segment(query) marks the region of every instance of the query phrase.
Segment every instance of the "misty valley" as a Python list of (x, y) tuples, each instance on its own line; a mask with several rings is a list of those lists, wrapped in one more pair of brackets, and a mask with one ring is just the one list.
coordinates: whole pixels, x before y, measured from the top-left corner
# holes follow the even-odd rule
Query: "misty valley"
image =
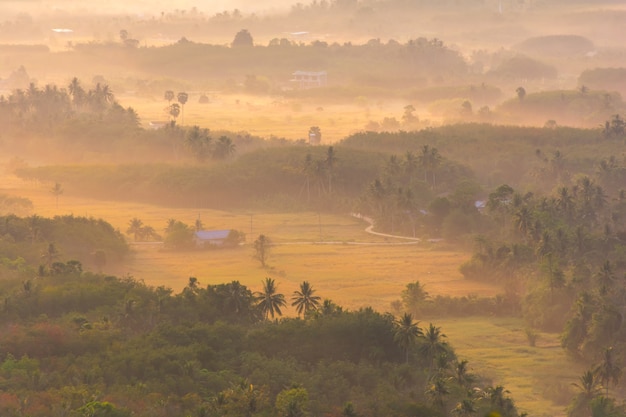
[(91, 7), (75, 0), (0, 1), (0, 415), (10, 417), (262, 417), (625, 416), (626, 312), (626, 49), (622, 40), (626, 6), (622, 1), (500, 0), (359, 0), (180, 2), (113, 1)]

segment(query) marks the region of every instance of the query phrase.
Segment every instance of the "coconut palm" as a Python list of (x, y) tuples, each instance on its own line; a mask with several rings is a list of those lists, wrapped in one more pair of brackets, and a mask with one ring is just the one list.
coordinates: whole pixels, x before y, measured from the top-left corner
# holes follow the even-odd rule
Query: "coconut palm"
[(450, 392), (448, 388), (444, 379), (438, 378), (429, 385), (429, 386), (426, 392), (432, 403), (443, 411), (445, 408), (445, 398)]
[(418, 325), (420, 323), (415, 321), (410, 313), (405, 313), (402, 317), (394, 322), (395, 326), (394, 337), (394, 341), (399, 347), (405, 351), (406, 361), (408, 365), (409, 357), (409, 353), (419, 337), (423, 336), (423, 332)]
[(292, 298), (292, 306), (295, 306), (298, 314), (299, 315), (303, 314), (305, 317), (309, 311), (314, 311), (318, 309), (320, 305), (321, 297), (314, 295), (315, 291), (311, 286), (308, 281), (303, 281), (300, 286), (300, 291), (294, 291)]
[(282, 316), (281, 307), (285, 307), (286, 303), (284, 295), (277, 292), (277, 288), (274, 279), (267, 277), (263, 283), (263, 291), (255, 293), (255, 298), (257, 302), (257, 305), (263, 317), (267, 319), (271, 316), (272, 320), (277, 315)]
[(601, 391), (601, 387), (598, 380), (595, 375), (591, 370), (588, 370), (579, 378), (579, 382), (571, 384), (579, 391), (573, 399), (568, 408), (568, 415), (572, 417), (587, 416), (591, 414), (591, 409), (590, 407), (591, 401), (599, 395)]
[(447, 336), (441, 332), (441, 328), (434, 325), (430, 323), (428, 328), (424, 331), (423, 335), (425, 340), (424, 344), (421, 346), (420, 350), (423, 354), (427, 356), (430, 361), (431, 365), (431, 371), (434, 366), (435, 360), (438, 355), (446, 351), (446, 345), (443, 339)]
[(468, 372), (468, 360), (463, 360), (456, 363), (454, 369), (454, 378), (458, 384), (462, 387), (466, 387), (470, 384), (475, 380), (474, 376)]
[(615, 280), (615, 273), (612, 265), (608, 259), (603, 264), (596, 276), (599, 285), (602, 292), (605, 293), (612, 287)]
[(134, 240), (137, 241), (141, 238), (143, 230), (143, 223), (140, 219), (136, 218), (134, 218), (130, 220), (128, 229), (127, 229), (126, 233), (130, 235), (130, 234), (134, 235)]
[(226, 159), (231, 156), (236, 152), (236, 146), (229, 137), (225, 136), (221, 136), (215, 143), (214, 149), (212, 154), (214, 159)]
[(469, 417), (477, 413), (476, 407), (473, 400), (469, 398), (467, 398), (459, 402), (451, 412), (461, 417)]
[(618, 383), (622, 373), (621, 368), (615, 363), (615, 359), (613, 355), (613, 347), (609, 347), (605, 349), (603, 354), (602, 361), (596, 368), (594, 372), (595, 374), (606, 389), (606, 395), (608, 398), (609, 388), (609, 384), (612, 382), (615, 386)]

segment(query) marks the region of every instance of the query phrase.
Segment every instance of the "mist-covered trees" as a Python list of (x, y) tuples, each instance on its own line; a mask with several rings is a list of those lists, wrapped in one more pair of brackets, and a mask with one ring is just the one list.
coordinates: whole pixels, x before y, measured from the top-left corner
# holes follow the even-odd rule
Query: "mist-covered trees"
[(139, 123), (138, 115), (132, 107), (124, 108), (117, 102), (111, 88), (106, 84), (97, 83), (91, 88), (85, 89), (79, 79), (74, 77), (65, 89), (52, 84), (46, 85), (40, 88), (34, 83), (30, 83), (26, 90), (17, 89), (7, 96), (0, 99), (0, 119), (7, 131), (18, 132), (27, 132), (38, 135), (43, 134), (61, 137), (86, 135), (90, 135), (92, 141), (115, 133), (125, 135), (136, 133)]

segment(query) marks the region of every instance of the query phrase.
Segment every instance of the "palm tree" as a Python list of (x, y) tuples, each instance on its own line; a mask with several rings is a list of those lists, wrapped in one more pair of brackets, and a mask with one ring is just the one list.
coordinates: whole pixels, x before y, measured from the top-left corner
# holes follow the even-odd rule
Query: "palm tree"
[(598, 282), (600, 286), (600, 290), (604, 295), (612, 287), (615, 280), (615, 274), (613, 270), (613, 267), (608, 259), (603, 264), (600, 270), (596, 275)]
[(445, 352), (446, 348), (446, 343), (442, 340), (447, 336), (441, 332), (441, 328), (434, 325), (430, 323), (428, 328), (425, 330), (424, 335), (425, 342), (422, 346), (420, 350), (430, 359), (431, 365), (431, 371), (433, 367), (435, 359), (439, 353)]
[(42, 255), (42, 257), (45, 261), (48, 268), (50, 268), (55, 260), (59, 258), (60, 254), (56, 247), (54, 243), (49, 243), (49, 244), (46, 250)]
[(474, 381), (474, 376), (469, 373), (467, 368), (468, 360), (463, 360), (455, 364), (454, 371), (454, 378), (458, 384), (462, 387), (466, 387)]
[(586, 416), (591, 415), (591, 410), (590, 405), (592, 400), (600, 394), (601, 390), (598, 379), (595, 376), (594, 372), (588, 369), (579, 379), (579, 383), (571, 383), (579, 391), (573, 399), (568, 408), (568, 415), (573, 417)]
[(188, 130), (185, 136), (185, 143), (187, 147), (193, 154), (196, 158), (198, 162), (202, 162), (209, 156), (212, 142), (212, 139), (209, 135), (209, 129), (201, 129), (199, 126), (195, 125), (189, 130)]
[(77, 77), (74, 77), (68, 86), (68, 90), (75, 108), (82, 106), (85, 98), (85, 92), (80, 83)]
[(620, 367), (618, 367), (613, 356), (613, 347), (609, 347), (604, 350), (602, 361), (596, 368), (594, 372), (599, 379), (602, 384), (606, 387), (606, 395), (608, 398), (609, 388), (609, 384), (612, 382), (615, 386), (619, 382), (622, 372)]
[(267, 319), (270, 315), (272, 319), (276, 316), (274, 315), (282, 316), (281, 307), (286, 307), (286, 302), (283, 294), (277, 293), (277, 288), (274, 279), (267, 277), (263, 283), (263, 291), (255, 293), (255, 298), (257, 302), (257, 305), (263, 317)]
[(127, 229), (126, 233), (130, 235), (130, 234), (134, 235), (134, 241), (138, 241), (142, 235), (143, 229), (143, 223), (140, 219), (136, 218), (134, 218), (130, 220), (128, 229)]
[(332, 194), (332, 180), (334, 172), (334, 168), (337, 160), (333, 146), (330, 146), (327, 151), (325, 162), (324, 160), (326, 166), (328, 178), (328, 195)]
[(300, 286), (300, 290), (293, 293), (292, 300), (293, 301), (291, 305), (296, 307), (296, 310), (299, 315), (303, 314), (305, 317), (309, 311), (314, 311), (318, 309), (320, 305), (321, 297), (314, 295), (315, 291), (311, 286), (308, 281), (303, 281)]
[(421, 166), (424, 171), (424, 181), (428, 183), (428, 174), (431, 173), (431, 186), (434, 190), (436, 187), (436, 171), (440, 164), (442, 159), (436, 148), (432, 148), (427, 145), (423, 145), (422, 152), (419, 158), (419, 162)]
[(54, 186), (51, 190), (51, 193), (55, 196), (56, 200), (56, 206), (58, 210), (58, 202), (59, 196), (63, 194), (64, 191), (60, 183), (56, 182)]
[(430, 398), (433, 404), (438, 407), (443, 411), (445, 408), (445, 398), (450, 392), (446, 384), (445, 380), (438, 378), (430, 384), (426, 392), (426, 393)]
[(236, 146), (228, 136), (222, 136), (215, 142), (215, 146), (213, 152), (213, 157), (217, 159), (225, 159), (233, 155), (236, 150)]
[(178, 103), (174, 103), (172, 104), (166, 108), (167, 110), (168, 115), (171, 117), (171, 121), (172, 125), (172, 127), (175, 123), (176, 118), (180, 115), (181, 111), (180, 105)]
[(320, 308), (316, 311), (316, 315), (325, 316), (331, 316), (340, 314), (343, 310), (341, 306), (339, 306), (329, 299), (324, 299), (324, 300)]
[(459, 402), (451, 412), (461, 417), (469, 417), (475, 414), (477, 411), (473, 399), (467, 398)]
[(180, 103), (181, 107), (181, 115), (182, 113), (181, 120), (181, 125), (184, 125), (184, 107), (186, 103), (188, 100), (188, 94), (185, 92), (179, 92), (177, 95), (177, 101)]
[(239, 314), (243, 310), (244, 306), (249, 305), (250, 295), (249, 290), (244, 286), (239, 283), (239, 281), (234, 281), (227, 285), (227, 299), (225, 300), (226, 304), (230, 306), (234, 310), (235, 314)]
[(164, 94), (164, 99), (168, 101), (168, 107), (171, 103), (171, 102), (175, 97), (175, 93), (171, 90), (166, 90)]
[(494, 387), (487, 387), (485, 391), (492, 405), (493, 406), (500, 410), (504, 410), (506, 399), (505, 394), (509, 394), (509, 391), (505, 389), (502, 385), (498, 385)]
[(410, 188), (413, 184), (414, 180), (414, 175), (417, 170), (419, 163), (418, 159), (411, 151), (407, 151), (405, 155), (404, 167), (404, 171), (408, 179), (408, 184)]
[(405, 351), (407, 365), (409, 361), (409, 354), (410, 350), (415, 344), (419, 337), (423, 336), (423, 331), (418, 327), (419, 322), (414, 322), (411, 313), (405, 313), (402, 317), (394, 322), (395, 326), (394, 341), (399, 347)]
[(305, 157), (304, 164), (301, 169), (301, 171), (305, 176), (305, 185), (307, 193), (307, 202), (310, 202), (310, 179), (313, 169), (313, 160), (311, 154), (307, 153)]

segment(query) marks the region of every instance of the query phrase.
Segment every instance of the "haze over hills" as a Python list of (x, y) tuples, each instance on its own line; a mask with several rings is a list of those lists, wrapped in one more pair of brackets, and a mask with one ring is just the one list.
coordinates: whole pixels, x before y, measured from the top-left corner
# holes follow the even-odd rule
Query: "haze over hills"
[(466, 417), (479, 416), (520, 417), (626, 417), (626, 390), (619, 380), (626, 363), (626, 154), (626, 48), (623, 44), (624, 1), (496, 0), (427, 0), (203, 1), (0, 1), (0, 301), (0, 413), (2, 417)]

